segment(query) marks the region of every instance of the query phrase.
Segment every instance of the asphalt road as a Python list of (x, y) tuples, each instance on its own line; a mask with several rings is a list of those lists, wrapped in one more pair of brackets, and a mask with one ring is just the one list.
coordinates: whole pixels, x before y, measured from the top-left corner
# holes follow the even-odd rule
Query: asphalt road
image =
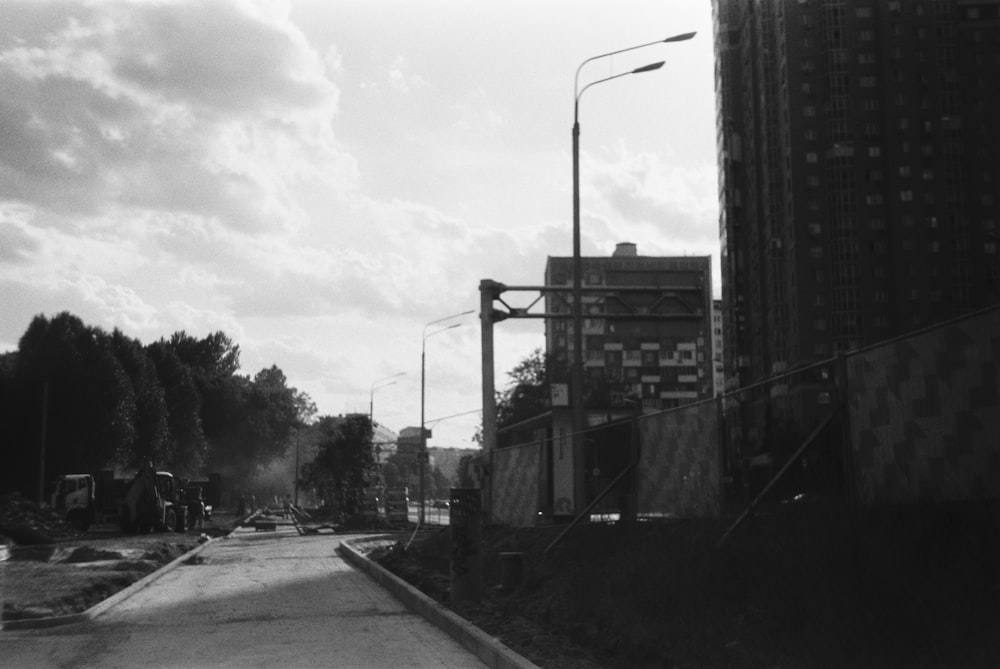
[(486, 666), (451, 638), (407, 609), (377, 584), (342, 561), (335, 551), (342, 537), (329, 534), (298, 536), (290, 526), (280, 526), (276, 532), (254, 532), (252, 528), (239, 530), (228, 537), (214, 541), (198, 554), (201, 564), (181, 565), (90, 621), (46, 630), (0, 631), (0, 666), (18, 667), (112, 668), (119, 667), (285, 667), (336, 667), (363, 668), (444, 667), (465, 668)]

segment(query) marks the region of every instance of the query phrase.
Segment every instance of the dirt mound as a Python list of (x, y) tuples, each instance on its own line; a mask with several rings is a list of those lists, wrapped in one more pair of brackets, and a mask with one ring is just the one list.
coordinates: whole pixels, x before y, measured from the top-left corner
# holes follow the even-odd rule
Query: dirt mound
[(30, 545), (50, 543), (56, 538), (73, 537), (79, 534), (58, 514), (50, 509), (41, 507), (37, 503), (26, 499), (17, 492), (0, 497), (0, 533), (20, 545)]
[(100, 549), (89, 546), (81, 546), (73, 550), (63, 561), (69, 564), (73, 564), (113, 560), (120, 560), (124, 558), (123, 554), (117, 551)]

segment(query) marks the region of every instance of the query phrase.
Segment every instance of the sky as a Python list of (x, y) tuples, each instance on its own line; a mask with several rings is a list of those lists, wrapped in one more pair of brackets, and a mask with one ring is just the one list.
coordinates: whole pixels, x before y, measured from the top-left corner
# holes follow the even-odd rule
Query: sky
[[(640, 255), (712, 255), (714, 293), (719, 295), (717, 178), (711, 13), (709, 0), (361, 0), (66, 2), (0, 0), (0, 351), (14, 350), (34, 315), (69, 311), (85, 322), (150, 343), (180, 330), (198, 338), (221, 329), (240, 346), (242, 374), (278, 365), (292, 386), (308, 393), (324, 416), (372, 410), (376, 421), (395, 431), (421, 423), (421, 353), (425, 359), (425, 413), (433, 447), (471, 447), (481, 408), (480, 281), (487, 278), (513, 286), (541, 285), (547, 257), (572, 254), (572, 134), (575, 73), (584, 59), (696, 30), (692, 41), (651, 46), (588, 63), (580, 72), (579, 86), (661, 60), (663, 68), (594, 85), (579, 100), (582, 254), (609, 256), (618, 242), (636, 242)], [(495, 327), (497, 387), (505, 387), (509, 370), (545, 343), (540, 320), (508, 320)], [(511, 292), (506, 301), (524, 307), (538, 295)]]

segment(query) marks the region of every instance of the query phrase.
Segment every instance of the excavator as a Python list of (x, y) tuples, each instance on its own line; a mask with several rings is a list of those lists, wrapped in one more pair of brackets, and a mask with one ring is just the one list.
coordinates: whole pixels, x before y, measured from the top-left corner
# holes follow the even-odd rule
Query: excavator
[(184, 532), (186, 523), (186, 509), (178, 482), (170, 472), (156, 471), (150, 462), (142, 466), (129, 486), (122, 502), (119, 514), (122, 530), (131, 533), (135, 532), (144, 533), (154, 530), (168, 530)]

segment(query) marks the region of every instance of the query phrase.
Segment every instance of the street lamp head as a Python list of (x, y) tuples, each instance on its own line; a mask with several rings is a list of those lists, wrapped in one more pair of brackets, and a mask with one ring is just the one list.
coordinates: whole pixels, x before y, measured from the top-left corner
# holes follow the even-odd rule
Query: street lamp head
[(635, 74), (653, 71), (660, 69), (665, 63), (665, 61), (660, 61), (660, 62), (649, 64), (635, 69), (631, 71), (631, 74)]
[(688, 32), (690, 33), (685, 33), (666, 38), (667, 39), (662, 40), (663, 43), (670, 43), (691, 40), (696, 34), (696, 32)]

